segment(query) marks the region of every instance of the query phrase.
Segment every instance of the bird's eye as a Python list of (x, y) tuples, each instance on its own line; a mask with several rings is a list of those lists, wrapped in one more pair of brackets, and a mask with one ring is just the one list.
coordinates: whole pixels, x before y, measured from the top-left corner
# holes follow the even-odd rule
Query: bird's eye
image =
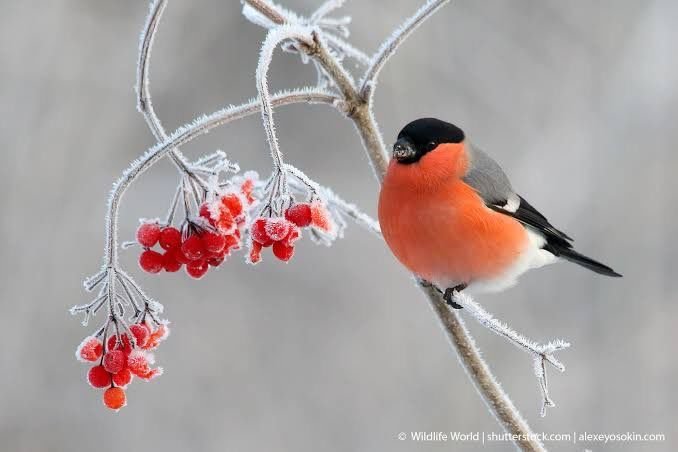
[(435, 148), (437, 146), (437, 142), (433, 141), (430, 141), (427, 145), (427, 147), (431, 150)]

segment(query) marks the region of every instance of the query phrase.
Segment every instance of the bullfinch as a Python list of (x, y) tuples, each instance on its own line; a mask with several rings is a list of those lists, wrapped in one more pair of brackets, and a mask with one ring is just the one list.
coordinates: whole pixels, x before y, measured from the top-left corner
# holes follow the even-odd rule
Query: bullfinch
[(399, 133), (380, 192), (378, 214), (382, 232), (386, 242), (397, 259), (414, 274), (436, 285), (445, 295), (445, 300), (455, 308), (462, 308), (454, 300), (455, 293), (468, 287), (481, 291), (500, 291), (513, 285), (522, 273), (563, 259), (603, 275), (617, 277), (622, 276), (609, 267), (575, 251), (570, 237), (550, 224), (547, 218), (514, 191), (508, 178), (499, 165), (487, 154), (471, 144), (461, 129), (454, 125), (434, 118), (421, 118), (408, 123)]

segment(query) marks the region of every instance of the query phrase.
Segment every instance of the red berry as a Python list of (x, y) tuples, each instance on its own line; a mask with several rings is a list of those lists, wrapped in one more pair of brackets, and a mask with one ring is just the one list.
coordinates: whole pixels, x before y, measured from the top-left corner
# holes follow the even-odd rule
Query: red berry
[(136, 237), (139, 244), (145, 247), (152, 247), (158, 242), (160, 235), (160, 228), (158, 224), (154, 223), (144, 223), (139, 226), (136, 232)]
[(265, 225), (265, 230), (269, 238), (275, 242), (279, 241), (283, 239), (288, 235), (290, 228), (292, 224), (287, 220), (283, 218), (270, 218)]
[(213, 222), (209, 208), (208, 204), (207, 203), (203, 203), (200, 207), (199, 211), (199, 215), (203, 218), (207, 220), (212, 224), (213, 224)]
[(111, 350), (104, 355), (103, 360), (103, 365), (106, 371), (114, 374), (120, 371), (124, 368), (126, 360), (125, 353), (121, 350)]
[(265, 218), (258, 218), (252, 223), (251, 228), (250, 234), (254, 242), (261, 244), (263, 246), (269, 246), (272, 244), (272, 240), (268, 235), (266, 226), (269, 221)]
[(101, 365), (90, 368), (87, 378), (90, 385), (95, 388), (102, 388), (111, 385), (111, 376), (109, 372)]
[(181, 246), (181, 250), (186, 258), (192, 261), (198, 260), (202, 258), (205, 252), (201, 238), (196, 234), (190, 236), (185, 240)]
[(235, 224), (234, 218), (229, 209), (225, 206), (221, 205), (219, 209), (219, 215), (215, 222), (215, 226), (221, 231), (226, 232), (230, 232), (233, 228)]
[(132, 378), (132, 374), (128, 368), (124, 368), (119, 372), (112, 376), (112, 381), (116, 386), (125, 387), (131, 382)]
[(135, 375), (142, 377), (147, 374), (150, 370), (148, 359), (145, 352), (141, 351), (136, 351), (129, 355), (127, 362), (127, 365), (130, 371)]
[(103, 348), (103, 344), (98, 338), (90, 336), (85, 338), (78, 347), (76, 351), (76, 357), (81, 361), (87, 361), (92, 362), (98, 360), (102, 356)]
[(331, 219), (329, 213), (326, 208), (322, 203), (318, 201), (314, 201), (311, 205), (311, 224), (315, 227), (321, 230), (326, 232), (331, 233), (333, 229), (333, 224)]
[(141, 268), (145, 271), (149, 273), (158, 273), (163, 267), (163, 256), (159, 253), (155, 251), (151, 250), (146, 250), (141, 253), (139, 260), (139, 264)]
[(233, 193), (225, 194), (221, 199), (222, 204), (228, 209), (233, 217), (239, 217), (243, 212), (243, 207), (241, 199), (238, 195)]
[(289, 261), (292, 257), (294, 253), (294, 246), (288, 245), (281, 241), (274, 243), (272, 249), (274, 255), (280, 260), (285, 262)]
[(201, 239), (205, 250), (210, 253), (219, 253), (223, 251), (226, 244), (226, 240), (224, 235), (223, 235), (208, 231), (201, 236)]
[(291, 246), (301, 237), (301, 233), (299, 227), (295, 226), (292, 226), (289, 231), (288, 235), (282, 240), (283, 243), (289, 246)]
[(177, 229), (173, 227), (166, 227), (161, 230), (159, 239), (159, 243), (162, 248), (166, 250), (177, 248), (181, 245), (181, 232)]
[(175, 272), (181, 269), (183, 263), (179, 261), (178, 256), (183, 254), (179, 249), (172, 249), (167, 251), (162, 255), (162, 259), (163, 267), (167, 272)]
[(249, 204), (253, 204), (255, 200), (254, 195), (253, 197), (254, 181), (251, 179), (247, 179), (242, 183), (241, 187), (241, 191), (245, 196)]
[(148, 339), (150, 335), (149, 329), (143, 325), (139, 324), (134, 324), (129, 327), (130, 332), (134, 336), (136, 345), (139, 347), (145, 346)]
[(310, 225), (312, 219), (311, 208), (310, 204), (306, 203), (299, 203), (294, 205), (287, 209), (285, 213), (285, 218), (293, 223), (299, 227), (305, 227)]
[(207, 271), (209, 267), (207, 261), (203, 259), (199, 260), (195, 260), (186, 265), (186, 270), (189, 275), (190, 276), (196, 279), (199, 279), (203, 277)]
[(259, 242), (252, 241), (249, 256), (248, 262), (252, 264), (255, 264), (261, 261), (261, 254), (262, 246)]
[(107, 350), (111, 351), (112, 350), (121, 350), (123, 353), (128, 354), (130, 353), (132, 349), (130, 340), (127, 334), (121, 334), (121, 339), (119, 342), (117, 335), (110, 336), (107, 342)]
[(224, 237), (225, 241), (225, 245), (224, 252), (227, 253), (231, 251), (233, 249), (238, 249), (240, 246), (240, 240), (234, 235), (227, 235)]
[(118, 387), (112, 387), (107, 389), (104, 393), (103, 397), (103, 401), (106, 407), (116, 411), (125, 406), (126, 404), (126, 397), (125, 392), (122, 388)]
[(223, 263), (224, 259), (225, 259), (223, 255), (217, 255), (219, 256), (214, 256), (208, 257), (206, 261), (210, 266), (217, 267)]

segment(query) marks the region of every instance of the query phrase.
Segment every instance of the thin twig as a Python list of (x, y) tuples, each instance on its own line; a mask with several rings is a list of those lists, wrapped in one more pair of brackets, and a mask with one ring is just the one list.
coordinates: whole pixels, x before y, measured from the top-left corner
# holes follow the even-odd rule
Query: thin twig
[(413, 15), (409, 18), (397, 29), (393, 33), (382, 45), (373, 58), (369, 68), (366, 71), (361, 83), (360, 92), (362, 98), (366, 99), (370, 98), (379, 73), (384, 65), (400, 46), (411, 34), (420, 25), (440, 8), (450, 1), (448, 0), (430, 0)]

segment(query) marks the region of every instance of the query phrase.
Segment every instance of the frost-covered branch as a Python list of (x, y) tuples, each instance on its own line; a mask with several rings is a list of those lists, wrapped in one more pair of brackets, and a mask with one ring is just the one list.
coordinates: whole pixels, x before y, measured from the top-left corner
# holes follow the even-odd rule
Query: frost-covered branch
[(273, 162), (275, 177), (280, 177), (280, 193), (274, 193), (274, 196), (284, 196), (288, 191), (286, 172), (275, 129), (272, 107), (267, 81), (268, 71), (275, 48), (283, 41), (292, 39), (307, 45), (312, 45), (312, 37), (310, 28), (297, 25), (281, 25), (270, 30), (261, 47), (260, 56), (256, 72), (256, 80), (261, 106), (262, 118)]
[[(156, 0), (151, 3), (148, 15), (144, 27), (140, 36), (137, 69), (136, 93), (137, 97), (137, 109), (143, 116), (147, 124), (157, 141), (164, 141), (167, 137), (165, 130), (158, 118), (153, 107), (150, 90), (149, 75), (150, 58), (156, 32), (162, 16), (167, 4), (167, 0)], [(204, 190), (207, 184), (192, 170), (179, 149), (170, 150), (169, 155), (175, 165), (181, 172), (189, 177)]]
[(560, 339), (542, 344), (527, 338), (514, 330), (507, 324), (496, 319), (492, 315), (465, 293), (455, 292), (454, 301), (460, 305), (482, 325), (497, 334), (503, 337), (521, 349), (531, 354), (534, 360), (534, 371), (537, 378), (542, 396), (542, 403), (540, 412), (541, 416), (545, 416), (547, 407), (555, 407), (555, 403), (549, 397), (547, 381), (545, 370), (545, 363), (548, 362), (561, 372), (565, 372), (565, 366), (553, 356), (554, 352), (568, 348), (570, 344)]
[(360, 91), (362, 98), (367, 99), (371, 97), (375, 85), (380, 71), (391, 56), (396, 52), (399, 47), (411, 34), (420, 25), (440, 8), (450, 1), (448, 0), (430, 0), (413, 15), (409, 18), (399, 27), (392, 34), (381, 46), (377, 53), (373, 57), (369, 67), (366, 72), (361, 83)]

